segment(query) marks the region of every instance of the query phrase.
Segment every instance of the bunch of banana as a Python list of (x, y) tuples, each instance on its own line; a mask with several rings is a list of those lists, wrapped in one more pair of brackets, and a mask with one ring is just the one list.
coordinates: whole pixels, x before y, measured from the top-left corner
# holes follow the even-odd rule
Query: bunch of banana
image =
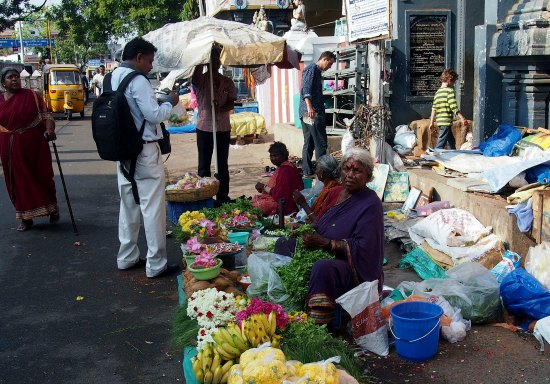
[(277, 347), (280, 345), (280, 336), (275, 334), (277, 325), (275, 312), (272, 311), (267, 317), (264, 313), (253, 314), (247, 319), (242, 321), (241, 327), (241, 331), (251, 345), (255, 347), (266, 342), (271, 342), (272, 346)]
[(239, 358), (241, 354), (249, 348), (249, 346), (246, 340), (243, 336), (238, 326), (234, 323), (230, 323), (225, 327), (220, 327), (211, 335), (215, 342), (214, 347), (216, 351), (222, 358), (222, 360), (230, 360)]
[(230, 368), (234, 364), (234, 360), (229, 360), (222, 365), (222, 359), (219, 353), (214, 348), (212, 343), (209, 343), (191, 360), (192, 364), (193, 370), (197, 379), (200, 383), (211, 384), (223, 384), (227, 383)]

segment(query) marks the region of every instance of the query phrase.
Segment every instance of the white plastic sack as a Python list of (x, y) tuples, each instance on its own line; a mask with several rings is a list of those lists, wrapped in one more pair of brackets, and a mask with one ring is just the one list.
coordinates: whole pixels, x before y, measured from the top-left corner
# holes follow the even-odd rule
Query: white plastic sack
[(354, 147), (354, 139), (353, 135), (349, 129), (348, 128), (344, 134), (343, 134), (341, 142), (341, 149), (342, 155), (346, 155), (344, 154), (350, 149)]
[(472, 245), (476, 243), (479, 239), (488, 235), (492, 232), (492, 227), (485, 227), (468, 211), (456, 208), (451, 208), (437, 211), (418, 223), (411, 227), (409, 231), (423, 238), (430, 238), (439, 244), (451, 247), (459, 247)]
[(541, 346), (540, 351), (544, 353), (544, 340), (550, 344), (550, 316), (541, 319), (536, 322), (533, 332), (533, 334), (538, 341), (540, 342)]
[(382, 314), (378, 291), (378, 280), (370, 282), (365, 282), (337, 298), (336, 302), (340, 304), (345, 311), (349, 313), (352, 318), (352, 334), (357, 344), (364, 349), (382, 356), (387, 356), (389, 352), (389, 348), (386, 322)]
[(394, 138), (394, 148), (397, 152), (401, 154), (405, 154), (410, 153), (416, 144), (416, 133), (409, 129), (408, 125), (401, 125), (396, 128), (396, 134)]
[(548, 289), (550, 290), (550, 243), (546, 242), (542, 242), (542, 243), (536, 246), (529, 249), (525, 262), (525, 269), (531, 274), (542, 284)]

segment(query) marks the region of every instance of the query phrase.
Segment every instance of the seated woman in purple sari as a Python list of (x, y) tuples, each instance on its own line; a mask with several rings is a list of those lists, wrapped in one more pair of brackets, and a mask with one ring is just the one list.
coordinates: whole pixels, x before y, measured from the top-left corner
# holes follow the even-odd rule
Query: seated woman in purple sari
[(310, 277), (308, 295), (306, 301), (307, 309), (312, 319), (318, 323), (328, 324), (334, 320), (336, 306), (335, 299), (363, 282), (378, 280), (378, 288), (380, 292), (383, 284), (384, 231), (382, 203), (374, 191), (370, 190), (366, 185), (372, 178), (374, 165), (373, 160), (368, 151), (358, 148), (352, 148), (344, 156), (341, 163), (341, 178), (343, 188), (332, 191), (336, 195), (336, 204), (325, 213), (314, 226), (317, 232), (310, 234), (303, 234), (304, 244), (311, 248), (324, 248), (336, 257), (332, 260), (319, 260), (313, 266)]

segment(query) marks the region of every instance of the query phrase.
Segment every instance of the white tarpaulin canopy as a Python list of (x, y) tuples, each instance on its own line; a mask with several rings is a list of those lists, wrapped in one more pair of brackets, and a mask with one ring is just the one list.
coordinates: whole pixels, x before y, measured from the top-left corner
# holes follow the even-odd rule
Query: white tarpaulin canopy
[(195, 66), (209, 63), (212, 47), (216, 45), (221, 47), (221, 53), (220, 57), (222, 65), (239, 67), (244, 66), (254, 66), (277, 63), (283, 61), (286, 40), (271, 33), (260, 30), (253, 26), (237, 22), (222, 20), (211, 17), (201, 17), (194, 20), (168, 24), (161, 28), (148, 33), (142, 37), (154, 44), (158, 50), (156, 54), (153, 71), (160, 72), (169, 72), (173, 70), (180, 70), (178, 78), (187, 78), (191, 76)]
[(158, 50), (155, 55), (155, 60), (153, 64), (153, 72), (170, 72), (169, 76), (161, 83), (161, 88), (171, 88), (174, 81), (180, 78), (188, 78), (192, 76), (195, 66), (203, 64), (210, 64), (210, 89), (212, 96), (212, 109), (213, 123), (215, 172), (218, 173), (218, 168), (214, 95), (212, 75), (211, 54), (213, 46), (221, 48), (220, 58), (221, 64), (225, 66), (246, 67), (282, 63), (282, 67), (289, 68), (293, 66), (298, 67), (296, 62), (286, 66), (285, 59), (290, 61), (290, 56), (287, 50), (285, 39), (247, 24), (217, 19), (212, 17), (201, 17), (194, 20), (168, 24), (161, 28), (148, 33), (142, 37), (154, 45)]

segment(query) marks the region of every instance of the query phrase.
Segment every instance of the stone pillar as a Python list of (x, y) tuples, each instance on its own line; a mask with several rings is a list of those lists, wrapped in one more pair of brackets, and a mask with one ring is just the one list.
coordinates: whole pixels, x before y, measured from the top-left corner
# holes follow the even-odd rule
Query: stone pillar
[(498, 31), (494, 34), (490, 50), (490, 57), (498, 63), (503, 74), (503, 122), (518, 126), (525, 126), (531, 128), (548, 127), (548, 103), (550, 88), (550, 0), (517, 0), (499, 4), (499, 15), (503, 11), (501, 7), (507, 6), (507, 13), (503, 20), (497, 25)]

